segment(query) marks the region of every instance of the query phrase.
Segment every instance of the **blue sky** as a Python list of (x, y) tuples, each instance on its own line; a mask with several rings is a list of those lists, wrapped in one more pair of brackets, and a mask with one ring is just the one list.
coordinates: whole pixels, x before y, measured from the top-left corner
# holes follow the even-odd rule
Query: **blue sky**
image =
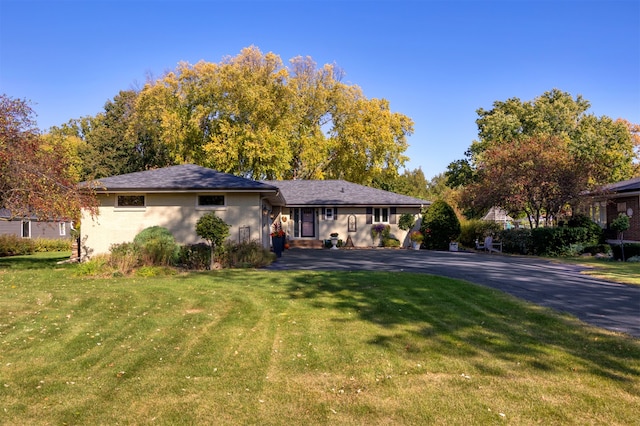
[(344, 81), (361, 87), (366, 97), (389, 99), (392, 110), (414, 119), (415, 131), (409, 138), (407, 169), (421, 167), (428, 179), (446, 170), (448, 163), (461, 158), (477, 134), (477, 108), (490, 109), (494, 101), (517, 97), (524, 101), (556, 88), (591, 101), (591, 113), (640, 122), (640, 1), (546, 1), (404, 1), (346, 0), (268, 1), (72, 0), (64, 1), (0, 0), (0, 93), (32, 101), (41, 130), (102, 111), (105, 102), (122, 90), (141, 87), (149, 75), (157, 78), (181, 61), (195, 63), (201, 60), (217, 62), (251, 45), (280, 56), (285, 63), (296, 55), (311, 56), (318, 64), (335, 63), (345, 71)]

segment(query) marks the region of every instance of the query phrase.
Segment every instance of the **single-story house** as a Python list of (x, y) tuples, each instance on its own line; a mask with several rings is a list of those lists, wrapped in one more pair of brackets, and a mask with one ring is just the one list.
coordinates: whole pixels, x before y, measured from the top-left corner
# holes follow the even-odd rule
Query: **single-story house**
[(289, 240), (327, 240), (332, 232), (337, 232), (344, 241), (350, 236), (354, 246), (374, 246), (370, 235), (371, 225), (377, 223), (390, 224), (393, 234), (402, 241), (408, 232), (397, 229), (398, 214), (411, 213), (418, 217), (422, 207), (427, 207), (430, 202), (343, 181), (255, 181), (191, 164), (186, 164), (110, 177), (79, 184), (95, 190), (98, 201), (98, 213), (93, 217), (88, 210), (82, 213), (81, 246), (83, 258), (107, 252), (112, 244), (132, 241), (139, 232), (150, 226), (161, 226), (170, 230), (179, 244), (192, 244), (204, 241), (194, 233), (196, 222), (204, 214), (213, 211), (231, 227), (229, 239), (235, 241), (259, 241), (265, 248), (270, 246), (270, 234), (275, 223), (281, 224)]
[(57, 221), (53, 220), (49, 221), (39, 220), (36, 216), (18, 218), (14, 217), (8, 209), (0, 208), (0, 235), (13, 235), (24, 238), (67, 239), (71, 238), (71, 233), (73, 224), (69, 221)]
[(390, 226), (392, 234), (406, 246), (410, 245), (406, 238), (409, 232), (398, 228), (399, 217), (406, 213), (414, 215), (416, 222), (414, 228), (419, 229), (420, 224), (419, 217), (422, 209), (429, 206), (430, 202), (416, 198), (340, 180), (290, 180), (288, 181), (265, 181), (265, 183), (278, 187), (287, 203), (276, 211), (280, 216), (289, 241), (295, 244), (306, 241), (329, 240), (332, 233), (337, 233), (339, 239), (346, 243), (349, 238), (355, 247), (368, 247), (377, 245), (377, 241), (372, 241), (371, 228), (373, 224), (384, 224)]
[(615, 219), (622, 213), (630, 217), (630, 229), (624, 232), (624, 240), (628, 242), (640, 242), (640, 177), (606, 185), (599, 190), (589, 194), (590, 199), (588, 209), (588, 213), (593, 220), (606, 230), (607, 239), (614, 240), (618, 238), (613, 231), (609, 229), (611, 222)]

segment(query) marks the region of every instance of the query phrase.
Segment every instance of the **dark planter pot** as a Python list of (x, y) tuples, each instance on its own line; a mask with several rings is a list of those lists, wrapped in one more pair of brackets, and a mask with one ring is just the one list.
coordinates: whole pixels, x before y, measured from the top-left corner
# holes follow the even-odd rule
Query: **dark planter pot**
[(284, 243), (285, 239), (284, 236), (273, 236), (272, 238), (272, 242), (273, 250), (277, 257), (280, 258), (284, 249)]

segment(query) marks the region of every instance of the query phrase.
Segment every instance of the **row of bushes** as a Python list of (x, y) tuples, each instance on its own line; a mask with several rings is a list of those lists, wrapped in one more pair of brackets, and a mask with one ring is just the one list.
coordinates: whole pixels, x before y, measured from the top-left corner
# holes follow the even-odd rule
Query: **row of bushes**
[[(623, 258), (621, 245), (617, 244), (605, 244), (603, 230), (596, 224), (582, 221), (578, 222), (581, 226), (567, 226), (547, 228), (501, 230), (497, 223), (478, 220), (463, 222), (459, 242), (466, 247), (474, 247), (476, 240), (482, 241), (485, 235), (492, 235), (503, 244), (503, 252), (508, 253), (526, 255), (553, 256), (578, 256), (586, 253), (593, 255), (601, 253), (612, 255), (614, 259), (619, 260)], [(640, 244), (634, 243), (624, 243), (624, 260), (640, 255)]]
[(49, 239), (39, 238), (35, 239), (23, 238), (13, 235), (0, 235), (0, 257), (32, 254), (36, 252), (66, 251), (70, 251), (72, 246), (72, 239)]
[(565, 256), (578, 255), (584, 253), (585, 248), (589, 247), (589, 251), (594, 252), (603, 242), (600, 235), (593, 233), (592, 228), (578, 227), (555, 227), (551, 228), (544, 228), (503, 230), (496, 234), (498, 239), (503, 243), (503, 252), (527, 255), (552, 256)]
[[(100, 256), (85, 263), (80, 266), (80, 273), (88, 275), (127, 275), (135, 271), (139, 275), (152, 275), (154, 268), (178, 268), (192, 270), (204, 270), (210, 268), (212, 258), (210, 245), (200, 244), (182, 246), (177, 244), (172, 234), (165, 228), (154, 226), (141, 231), (132, 242), (111, 245), (109, 256)], [(275, 256), (256, 241), (237, 244), (229, 242), (216, 246), (214, 256), (217, 266), (224, 268), (235, 268), (262, 267), (271, 263)]]

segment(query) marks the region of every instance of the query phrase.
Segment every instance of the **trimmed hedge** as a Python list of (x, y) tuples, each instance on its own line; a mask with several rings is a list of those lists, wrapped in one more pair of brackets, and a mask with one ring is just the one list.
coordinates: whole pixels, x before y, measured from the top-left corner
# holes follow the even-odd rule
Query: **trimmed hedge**
[[(640, 243), (624, 243), (624, 256), (625, 260), (636, 256), (640, 256)], [(620, 244), (611, 244), (611, 248), (613, 255), (614, 260), (622, 260), (622, 249)]]
[(503, 244), (503, 252), (524, 255), (530, 255), (534, 254), (531, 233), (531, 229), (512, 229), (501, 231), (498, 235), (500, 240)]
[(35, 238), (37, 239), (24, 238), (14, 235), (0, 235), (0, 257), (32, 254), (36, 252), (46, 252), (69, 251), (71, 250), (73, 240), (69, 239), (55, 239)]
[(582, 254), (588, 247), (590, 252), (596, 249), (606, 253), (606, 249), (600, 246), (603, 236), (603, 232), (597, 224), (591, 225), (576, 227), (569, 226), (546, 228), (504, 230), (499, 233), (499, 237), (503, 244), (503, 252), (525, 255), (554, 256), (568, 256)]

